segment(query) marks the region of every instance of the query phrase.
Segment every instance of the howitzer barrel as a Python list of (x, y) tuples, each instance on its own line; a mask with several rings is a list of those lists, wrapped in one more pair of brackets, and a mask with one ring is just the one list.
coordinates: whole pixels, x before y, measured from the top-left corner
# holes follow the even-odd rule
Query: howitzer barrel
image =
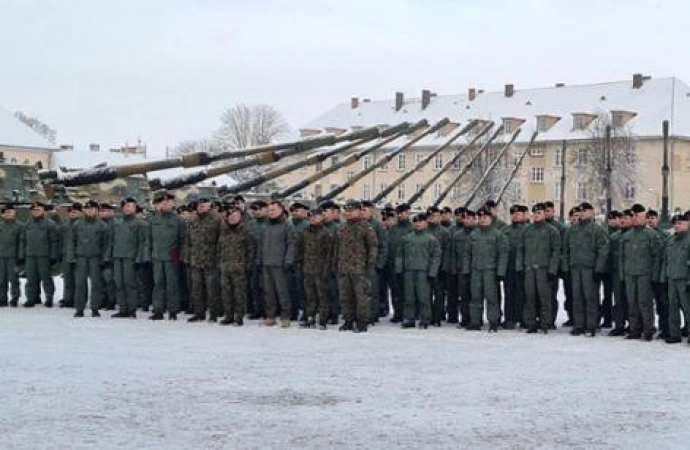
[(415, 203), (420, 198), (421, 198), (428, 188), (434, 183), (449, 169), (456, 164), (456, 163), (465, 152), (469, 148), (473, 145), (494, 126), (494, 122), (490, 122), (465, 146), (449, 161), (444, 165), (440, 171), (436, 173), (433, 177), (424, 184), (421, 189), (411, 196), (407, 203), (411, 205)]
[(515, 175), (521, 166), (523, 161), (525, 157), (528, 153), (531, 147), (535, 141), (538, 135), (538, 131), (535, 131), (532, 136), (528, 144), (523, 153), (518, 160), (516, 164), (508, 178), (506, 182), (500, 191), (498, 196), (496, 199), (496, 203), (499, 204), (508, 187), (512, 181)]
[(397, 149), (389, 153), (377, 161), (370, 167), (360, 172), (345, 182), (333, 189), (323, 196), (318, 198), (317, 202), (325, 201), (334, 198), (341, 193), (378, 168), (386, 164), (399, 154), (416, 143), (423, 138), (434, 132), (438, 131), (449, 123), (449, 118), (445, 118), (428, 128), (422, 133), (403, 145)]

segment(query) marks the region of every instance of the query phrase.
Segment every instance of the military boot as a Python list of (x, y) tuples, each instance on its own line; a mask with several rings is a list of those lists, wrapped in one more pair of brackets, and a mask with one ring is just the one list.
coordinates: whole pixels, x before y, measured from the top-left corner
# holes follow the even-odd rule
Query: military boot
[(177, 313), (170, 312), (168, 318), (168, 320), (172, 321), (176, 321), (177, 319)]
[(12, 299), (14, 300), (11, 300), (9, 304), (11, 308), (12, 307), (18, 307), (18, 300), (16, 299)]
[(414, 321), (404, 321), (401, 326), (404, 329), (416, 328), (414, 327), (416, 326)]
[(136, 311), (132, 311), (129, 313), (129, 317), (132, 318), (136, 319), (137, 315), (136, 317)]
[(588, 337), (595, 337), (596, 335), (596, 330), (592, 329), (585, 331), (585, 335)]
[(101, 317), (100, 313), (99, 313), (98, 309), (92, 309), (92, 315), (90, 316), (95, 317)]
[(37, 303), (32, 301), (27, 300), (23, 305), (26, 308), (30, 308), (34, 307)]
[(187, 319), (188, 323), (200, 322), (205, 320), (205, 315), (195, 315)]
[(235, 325), (239, 327), (243, 326), (243, 319), (242, 317), (238, 317), (235, 322)]
[(569, 333), (573, 336), (580, 336), (584, 334), (584, 329), (580, 328), (575, 328)]
[(77, 310), (74, 315), (75, 318), (80, 318), (84, 317), (84, 311), (82, 310)]
[(130, 317), (130, 313), (126, 310), (121, 310), (111, 316), (113, 318), (128, 318)]
[(52, 308), (53, 306), (53, 301), (52, 299), (48, 299), (44, 304), (44, 306), (48, 308)]
[(9, 304), (8, 304), (7, 300), (5, 300), (0, 302), (0, 307), (8, 307)]
[(366, 325), (361, 325), (363, 326), (359, 326), (353, 330), (353, 332), (358, 333), (365, 333), (369, 330), (368, 329)]
[(161, 312), (154, 312), (150, 317), (149, 315), (149, 320), (155, 320), (153, 321), (159, 320), (163, 320), (164, 318), (163, 313)]
[(664, 341), (668, 344), (674, 344), (679, 343), (682, 341), (681, 337), (667, 337)]
[(608, 336), (617, 337), (619, 337), (625, 335), (625, 329), (620, 327), (614, 327), (608, 334)]
[(339, 327), (339, 331), (352, 331), (353, 329), (353, 324), (350, 322), (346, 322), (341, 326)]
[(219, 322), (219, 324), (225, 326), (230, 325), (234, 323), (234, 319), (233, 317), (228, 315), (224, 319)]
[(538, 333), (538, 328), (535, 326), (531, 326), (533, 327), (528, 328), (526, 332), (528, 334), (534, 334)]

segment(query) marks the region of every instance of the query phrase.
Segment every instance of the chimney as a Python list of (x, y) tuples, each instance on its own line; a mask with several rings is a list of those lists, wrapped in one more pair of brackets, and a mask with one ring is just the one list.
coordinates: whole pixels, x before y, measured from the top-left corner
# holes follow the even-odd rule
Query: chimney
[(395, 97), (395, 110), (396, 112), (401, 110), (404, 104), (404, 94), (401, 92), (396, 92)]
[(506, 84), (504, 88), (504, 93), (505, 97), (512, 97), (514, 93), (514, 85), (512, 84)]
[(430, 103), (431, 99), (431, 92), (428, 90), (422, 90), (422, 110), (426, 109)]
[(474, 101), (476, 97), (476, 89), (474, 88), (469, 88), (468, 93), (468, 100), (470, 101)]
[(633, 74), (633, 83), (632, 85), (633, 89), (638, 89), (642, 87), (643, 81), (643, 75), (640, 73), (635, 73), (637, 74)]
[(355, 109), (358, 108), (359, 104), (359, 98), (357, 97), (352, 97), (351, 100), (351, 109)]

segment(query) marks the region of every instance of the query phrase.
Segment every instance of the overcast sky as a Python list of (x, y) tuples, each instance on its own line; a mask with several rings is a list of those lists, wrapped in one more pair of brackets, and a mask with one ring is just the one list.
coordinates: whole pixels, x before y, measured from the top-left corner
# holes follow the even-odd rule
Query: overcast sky
[(470, 85), (489, 90), (502, 90), (505, 83), (514, 83), (516, 88), (626, 80), (638, 71), (655, 77), (676, 76), (690, 83), (690, 2), (654, 0), (418, 0), (274, 0), (233, 1), (219, 0), (0, 0), (0, 107), (32, 113), (57, 130), (59, 143), (72, 143), (81, 148), (94, 141), (108, 147), (142, 139), (154, 155), (162, 155), (165, 147), (181, 140), (212, 136), (223, 108), (239, 103), (268, 103), (282, 112), (293, 130), (351, 96), (392, 99), (396, 90), (415, 97), (426, 87), (440, 94), (464, 93)]

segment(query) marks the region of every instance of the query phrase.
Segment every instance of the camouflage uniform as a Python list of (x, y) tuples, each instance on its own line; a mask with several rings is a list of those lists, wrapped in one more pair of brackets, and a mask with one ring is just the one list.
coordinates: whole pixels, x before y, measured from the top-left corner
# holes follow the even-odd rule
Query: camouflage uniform
[(379, 220), (372, 218), (366, 223), (370, 224), (376, 235), (378, 244), (377, 257), (375, 268), (370, 275), (370, 323), (378, 322), (379, 315), (382, 308), (379, 302), (380, 295), (379, 288), (379, 280), (380, 272), (385, 268), (387, 256), (387, 234), (383, 225)]
[[(107, 225), (97, 218), (81, 218), (75, 223), (70, 234), (71, 241), (68, 247), (68, 261), (76, 263), (75, 270), (75, 309), (81, 312), (85, 309), (88, 297), (90, 300), (90, 308), (96, 312), (102, 305), (103, 282), (102, 273), (103, 267), (111, 261), (110, 235)], [(90, 281), (91, 295), (87, 296), (87, 281)]]
[[(333, 276), (328, 281), (328, 287), (327, 287), (329, 303), (329, 311), (331, 323), (337, 324), (340, 313), (340, 301), (338, 281), (337, 277)], [(340, 222), (333, 221), (329, 223), (324, 222), (324, 225), (335, 239), (337, 235), (341, 226)]]
[(375, 267), (378, 248), (378, 244), (375, 232), (369, 224), (359, 221), (351, 221), (343, 225), (338, 231), (337, 246), (337, 263), (338, 287), (341, 307), (346, 325), (351, 327), (356, 318), (358, 328), (365, 328), (369, 321), (369, 304), (370, 296), (369, 275)]
[(247, 304), (248, 280), (249, 270), (254, 264), (256, 257), (256, 243), (249, 226), (244, 220), (235, 226), (225, 223), (221, 225), (217, 246), (217, 252), (220, 269), (221, 290), (223, 301), (223, 306), (226, 318), (237, 321), (243, 319)]
[(46, 295), (46, 303), (52, 303), (55, 288), (50, 267), (59, 260), (59, 234), (56, 223), (49, 219), (35, 219), (31, 218), (25, 225), (23, 229), (24, 235), (25, 254), (26, 290), (27, 304), (32, 305), (40, 303), (40, 282)]
[(8, 306), (8, 289), (9, 287), (12, 303), (15, 306), (20, 296), (20, 285), (17, 270), (18, 262), (24, 259), (25, 246), (23, 240), (23, 225), (19, 222), (15, 221), (9, 222), (0, 220), (0, 306)]
[(179, 266), (181, 259), (181, 252), (184, 244), (186, 227), (181, 218), (173, 212), (163, 213), (159, 212), (151, 217), (150, 236), (154, 283), (153, 294), (153, 305), (154, 313), (163, 314), (166, 310), (173, 314), (178, 314), (180, 305), (179, 296)]
[(217, 259), (218, 239), (222, 223), (220, 218), (210, 213), (198, 214), (196, 219), (189, 222), (187, 233), (187, 245), (186, 250), (191, 271), (192, 295), (192, 300), (195, 316), (205, 316), (208, 307), (211, 320), (216, 319), (223, 314), (223, 307), (220, 297), (220, 289)]
[(297, 266), (301, 268), (304, 278), (304, 288), (306, 296), (305, 318), (315, 319), (317, 312), (319, 316), (319, 324), (325, 326), (329, 317), (328, 282), (333, 276), (334, 267), (334, 244), (335, 238), (324, 225), (319, 226), (309, 226), (302, 234), (297, 242), (295, 256)]

